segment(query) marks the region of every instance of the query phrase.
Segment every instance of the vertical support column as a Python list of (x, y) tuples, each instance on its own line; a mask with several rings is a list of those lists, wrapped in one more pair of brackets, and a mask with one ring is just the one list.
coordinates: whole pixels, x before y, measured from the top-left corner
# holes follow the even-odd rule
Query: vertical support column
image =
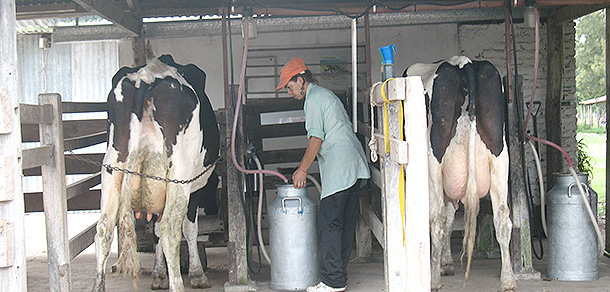
[[(524, 168), (522, 151), (524, 134), (518, 126), (519, 117), (518, 110), (524, 110), (523, 102), (517, 104), (517, 99), (513, 99), (509, 102), (507, 110), (508, 115), (507, 119), (506, 135), (509, 151), (510, 166), (509, 177), (509, 191), (511, 203), (511, 216), (513, 224), (510, 246), (513, 268), (518, 277), (527, 273), (532, 273), (534, 270), (532, 265), (530, 226), (525, 188), (525, 181), (523, 175)], [(522, 87), (523, 79), (520, 75), (518, 80), (514, 80), (518, 88), (516, 93), (523, 97)], [(508, 81), (505, 76), (504, 82), (506, 88)]]
[(420, 76), (406, 77), (406, 98), (404, 102), (405, 132), (405, 139), (408, 144), (408, 162), (405, 167), (406, 188), (405, 209), (405, 221), (408, 226), (405, 230), (405, 242), (407, 267), (406, 274), (407, 285), (403, 291), (430, 291), (431, 285), (430, 260), (430, 240), (429, 217), (428, 153), (427, 132), (427, 118), (423, 84)]
[[(606, 8), (606, 96), (610, 96), (610, 9)], [(610, 153), (610, 128), (607, 121), (610, 121), (610, 102), (610, 98), (606, 98), (606, 158)], [(610, 194), (610, 160), (606, 159), (606, 214), (610, 214), (610, 204), (608, 204), (608, 194)], [(610, 251), (610, 232), (606, 231), (606, 255), (609, 255)], [(608, 230), (608, 221), (606, 218), (606, 230)]]
[(39, 94), (39, 105), (50, 104), (53, 109), (53, 120), (51, 124), (41, 124), (39, 132), (41, 145), (53, 145), (53, 155), (49, 164), (41, 167), (42, 171), (43, 189), (43, 201), (45, 214), (47, 241), (47, 252), (49, 271), (50, 291), (65, 292), (71, 291), (70, 261), (69, 242), (67, 231), (67, 200), (65, 174), (63, 137), (63, 129), (61, 121), (61, 99), (59, 94)]
[(357, 121), (357, 71), (358, 64), (357, 63), (357, 19), (353, 18), (351, 22), (351, 42), (352, 64), (352, 116), (353, 132), (357, 133), (358, 126)]
[[(561, 136), (561, 119), (561, 104), (563, 71), (563, 34), (561, 24), (556, 22), (553, 16), (547, 22), (547, 48), (548, 52), (547, 61), (547, 89), (545, 113), (546, 139), (562, 146)], [(552, 174), (562, 170), (562, 158), (561, 153), (553, 149), (549, 149), (546, 160), (547, 166), (547, 189), (551, 189), (554, 184)]]
[[(246, 252), (246, 225), (240, 198), (242, 192), (240, 176), (231, 159), (225, 159), (227, 166), (227, 172), (228, 220), (229, 240), (228, 244), (229, 260), (229, 282), (225, 284), (225, 291), (237, 291), (240, 287), (229, 288), (238, 285), (246, 285), (248, 282), (248, 274)], [(224, 71), (226, 122), (226, 144), (225, 149), (230, 149), (231, 130), (234, 117), (234, 112), (233, 99), (230, 93), (228, 81), (228, 73), (227, 56), (228, 52), (227, 37), (227, 14), (223, 14), (222, 22), (223, 42), (223, 58), (224, 62), (223, 67)]]
[[(21, 139), (18, 92), (17, 65), (15, 1), (0, 1), (0, 53), (1, 57), (0, 62), (0, 179), (0, 191), (5, 192), (0, 201), (0, 227), (5, 227), (4, 232), (0, 232), (0, 257), (4, 259), (0, 263), (0, 291), (28, 291), (26, 282), (27, 274), (25, 255), (24, 217), (24, 201), (21, 180)], [(11, 229), (13, 230), (12, 239), (8, 236)]]
[(141, 66), (146, 65), (147, 61), (146, 56), (146, 51), (145, 38), (143, 34), (143, 33), (139, 36), (134, 37), (130, 40), (132, 40), (133, 60), (133, 65), (136, 66)]

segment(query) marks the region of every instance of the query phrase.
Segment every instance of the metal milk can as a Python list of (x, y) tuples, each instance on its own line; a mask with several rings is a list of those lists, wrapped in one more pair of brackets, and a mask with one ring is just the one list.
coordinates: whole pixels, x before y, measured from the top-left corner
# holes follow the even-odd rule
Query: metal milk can
[(269, 231), (271, 267), (271, 289), (293, 291), (304, 290), (308, 287), (316, 284), (320, 281), (319, 270), (317, 224), (317, 204), (308, 197), (306, 188), (297, 189), (292, 185), (278, 185), (277, 190), (277, 196), (268, 208), (269, 224)]
[[(555, 173), (557, 185), (549, 191), (547, 203), (548, 215), (548, 267), (547, 276), (552, 279), (568, 281), (580, 281), (595, 280), (599, 278), (598, 263), (598, 245), (596, 233), (573, 177), (570, 173)], [(578, 174), (578, 178), (586, 193), (589, 203), (595, 215), (597, 208), (597, 194), (587, 185), (588, 179), (587, 174)]]

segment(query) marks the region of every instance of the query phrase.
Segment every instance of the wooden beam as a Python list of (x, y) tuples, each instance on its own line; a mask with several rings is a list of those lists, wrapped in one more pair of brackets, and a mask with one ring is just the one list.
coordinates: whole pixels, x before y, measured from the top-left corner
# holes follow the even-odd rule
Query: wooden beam
[[(548, 20), (547, 31), (547, 89), (545, 111), (546, 139), (559, 145), (562, 146), (561, 123), (561, 105), (564, 57), (563, 48), (563, 31), (562, 26), (558, 25), (553, 16)], [(547, 152), (547, 156), (546, 160), (547, 164), (547, 189), (553, 188), (554, 184), (553, 173), (562, 171), (562, 157), (559, 151), (549, 148)]]
[[(605, 51), (606, 56), (605, 60), (606, 64), (606, 97), (610, 96), (610, 9), (606, 9), (606, 21), (605, 25), (606, 31), (605, 46), (606, 52)], [(606, 158), (606, 194), (610, 194), (610, 160)], [(610, 126), (606, 122), (606, 157), (609, 157), (610, 153)], [(610, 251), (610, 232), (606, 232), (606, 245), (605, 249), (607, 256)], [(610, 121), (610, 111), (607, 109), (610, 109), (610, 98), (606, 98), (606, 121)], [(610, 204), (608, 203), (608, 199), (606, 199), (606, 207), (605, 205), (606, 214), (610, 214)], [(608, 221), (606, 221), (606, 230), (608, 230)], [(608, 198), (608, 195), (605, 197)]]
[(610, 2), (609, 4), (584, 5), (572, 6), (567, 6), (557, 9), (554, 14), (555, 22), (558, 26), (559, 25), (565, 22), (572, 21), (575, 19), (607, 7), (610, 6)]
[(41, 166), (49, 163), (51, 158), (53, 155), (53, 146), (49, 145), (44, 145), (44, 146), (27, 149), (22, 150), (22, 169), (27, 169)]
[(383, 222), (381, 221), (373, 211), (371, 206), (367, 204), (360, 204), (360, 214), (362, 218), (366, 223), (381, 246), (381, 247), (385, 249), (385, 242)]
[(98, 172), (78, 181), (71, 184), (67, 187), (67, 201), (78, 196), (89, 193), (89, 189), (101, 183), (101, 174), (102, 173)]
[(106, 142), (107, 135), (106, 132), (96, 133), (80, 137), (71, 138), (65, 139), (64, 143), (64, 147), (67, 151), (86, 147)]
[(87, 10), (111, 21), (116, 25), (126, 30), (135, 36), (141, 35), (142, 29), (142, 23), (141, 19), (137, 19), (116, 5), (112, 1), (104, 0), (75, 0), (73, 1)]
[(94, 242), (94, 238), (96, 234), (96, 230), (97, 222), (91, 225), (69, 240), (70, 259), (73, 259), (84, 250), (88, 247)]
[(52, 109), (50, 105), (44, 105), (24, 104), (20, 104), (20, 110), (21, 124), (46, 124), (51, 123), (53, 119), (52, 114)]

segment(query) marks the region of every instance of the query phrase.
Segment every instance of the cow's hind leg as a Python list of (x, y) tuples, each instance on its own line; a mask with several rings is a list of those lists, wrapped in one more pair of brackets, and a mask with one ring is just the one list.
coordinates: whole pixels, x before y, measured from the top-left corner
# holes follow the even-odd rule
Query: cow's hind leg
[[(160, 223), (161, 238), (160, 238), (167, 264), (170, 291), (175, 292), (180, 292), (184, 291), (184, 285), (181, 277), (179, 256), (180, 247), (180, 243), (182, 236), (182, 224), (186, 214), (188, 201), (187, 192), (182, 185), (170, 184), (162, 219)], [(170, 173), (170, 177), (174, 175)]]
[(197, 214), (194, 222), (189, 221), (185, 216), (183, 226), (183, 231), (184, 237), (187, 242), (189, 254), (189, 268), (188, 275), (190, 280), (190, 284), (192, 288), (209, 288), (210, 286), (207, 276), (206, 276), (202, 266), (198, 251), (197, 243), (198, 229), (198, 225)]
[[(169, 287), (169, 280), (168, 275), (165, 258), (161, 241), (159, 241), (156, 247), (155, 252), (155, 258), (153, 270), (151, 274), (152, 281), (151, 284), (151, 290), (168, 289)], [(154, 229), (155, 235), (160, 238), (161, 236), (159, 224), (157, 222)]]
[(430, 196), (429, 200), (430, 208), (430, 212), (431, 252), (431, 290), (436, 291), (441, 288), (441, 260), (443, 245), (445, 239), (446, 217), (444, 197), (442, 185), (442, 176), (440, 170), (440, 166), (437, 161), (433, 158), (429, 160), (429, 180)]
[(505, 144), (504, 149), (497, 158), (490, 154), (492, 162), (490, 194), (491, 198), (494, 217), (494, 225), (496, 232), (496, 237), (500, 247), (502, 260), (501, 281), (503, 291), (513, 291), (516, 287), (515, 279), (510, 258), (509, 243), (511, 235), (512, 223), (509, 217), (510, 211), (507, 204), (508, 186), (508, 152)]
[(96, 276), (92, 291), (97, 292), (105, 291), (105, 267), (109, 254), (113, 237), (114, 226), (116, 225), (117, 221), (119, 205), (119, 196), (120, 177), (116, 176), (114, 177), (110, 174), (103, 172), (103, 179), (105, 183), (102, 190), (102, 211), (96, 227), (95, 243), (96, 257)]
[(445, 236), (441, 260), (441, 276), (450, 276), (455, 274), (454, 265), (451, 248), (451, 236), (453, 229), (454, 220), (456, 211), (451, 202), (446, 202), (445, 205), (446, 214), (447, 218), (445, 232)]

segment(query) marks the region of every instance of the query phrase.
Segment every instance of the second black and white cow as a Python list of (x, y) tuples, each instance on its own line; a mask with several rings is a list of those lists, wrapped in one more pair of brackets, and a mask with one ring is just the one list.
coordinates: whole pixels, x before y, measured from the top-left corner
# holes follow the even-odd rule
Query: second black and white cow
[[(189, 183), (169, 182), (115, 170), (102, 170), (102, 212), (97, 225), (96, 244), (96, 278), (92, 291), (104, 291), (104, 271), (112, 240), (112, 231), (118, 220), (121, 251), (116, 267), (118, 271), (137, 278), (140, 266), (137, 256), (133, 210), (138, 218), (145, 213), (149, 221), (154, 213), (159, 215), (158, 229), (166, 260), (170, 291), (184, 291), (179, 264), (179, 248), (184, 224), (187, 241), (195, 242), (197, 227), (186, 218), (190, 194), (203, 188), (207, 183), (219, 154), (219, 132), (214, 113), (204, 90), (206, 77), (204, 72), (196, 66), (191, 64), (184, 66), (176, 64), (171, 56), (164, 55), (145, 66), (136, 68), (121, 68), (112, 79), (113, 87), (108, 96), (108, 147), (104, 160), (104, 164), (151, 176), (187, 181), (203, 173), (199, 178)], [(189, 275), (196, 286), (208, 286), (198, 255), (190, 261)]]
[(476, 229), (476, 219), (479, 209), (479, 199), (490, 193), (491, 197), (496, 235), (502, 254), (501, 284), (504, 291), (515, 289), (515, 280), (510, 260), (509, 245), (512, 225), (509, 215), (510, 211), (507, 203), (509, 158), (505, 138), (505, 103), (500, 76), (497, 70), (489, 61), (474, 61), (462, 56), (455, 56), (448, 60), (431, 64), (414, 64), (404, 71), (403, 76), (421, 76), (423, 80), (428, 113), (429, 153), (430, 221), (431, 235), (431, 273), (433, 289), (440, 289), (441, 264), (452, 269), (453, 263), (450, 250), (450, 237), (454, 216), (460, 200), (465, 205), (465, 229), (462, 253), (467, 255), (466, 280), (469, 274)]

